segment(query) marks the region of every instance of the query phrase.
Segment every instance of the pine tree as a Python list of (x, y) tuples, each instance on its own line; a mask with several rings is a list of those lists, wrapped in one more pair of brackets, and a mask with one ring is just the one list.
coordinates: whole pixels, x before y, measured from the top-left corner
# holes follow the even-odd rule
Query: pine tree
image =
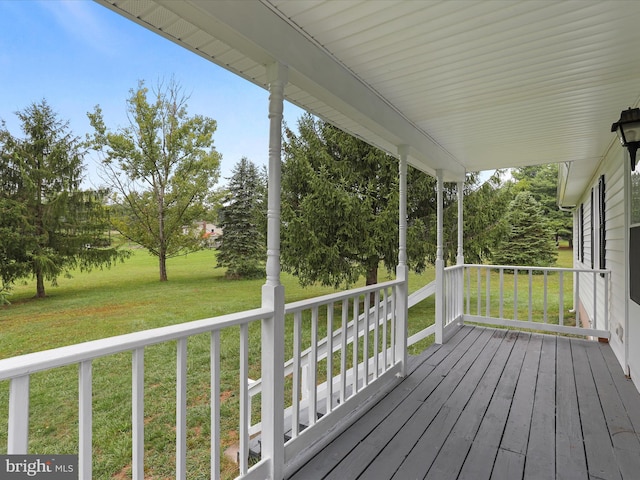
[(542, 208), (530, 192), (524, 191), (517, 194), (515, 198), (510, 204), (506, 215), (502, 223), (504, 235), (493, 256), (493, 263), (501, 265), (512, 265), (549, 266), (553, 265), (557, 257), (557, 250), (554, 238), (554, 230), (544, 215)]
[(106, 191), (81, 191), (84, 152), (78, 139), (70, 133), (67, 122), (60, 121), (45, 100), (17, 113), (24, 134), (23, 138), (13, 136), (2, 123), (0, 130), (0, 176), (2, 188), (0, 192), (0, 274), (3, 291), (15, 280), (32, 275), (36, 280), (36, 297), (45, 297), (45, 280), (55, 283), (59, 276), (75, 268), (83, 270), (110, 265), (117, 260), (127, 257), (127, 253), (108, 247), (108, 240), (104, 237), (109, 227), (103, 201)]
[(264, 262), (266, 255), (266, 244), (262, 226), (264, 216), (265, 188), (265, 178), (251, 161), (244, 157), (234, 166), (228, 186), (228, 194), (220, 213), (223, 233), (218, 251), (217, 260), (218, 266), (227, 268), (226, 277), (235, 279), (246, 278), (257, 278), (265, 275)]
[[(305, 115), (298, 120), (298, 135), (286, 129), (286, 140), (283, 145), (284, 157), (282, 176), (282, 214), (285, 227), (282, 231), (282, 253), (283, 269), (297, 276), (301, 285), (319, 283), (336, 287), (354, 284), (363, 275), (368, 285), (377, 283), (379, 264), (383, 264), (391, 272), (397, 263), (398, 251), (398, 170), (397, 161), (382, 151), (348, 134), (329, 124)], [(409, 238), (418, 238), (410, 226)], [(421, 251), (419, 256), (422, 261), (426, 252)], [(423, 241), (418, 248), (426, 246)]]

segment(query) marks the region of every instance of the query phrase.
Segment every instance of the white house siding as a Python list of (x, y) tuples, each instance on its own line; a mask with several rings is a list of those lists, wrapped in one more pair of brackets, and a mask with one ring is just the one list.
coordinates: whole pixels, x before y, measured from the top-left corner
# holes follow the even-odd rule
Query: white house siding
[[(626, 304), (628, 298), (626, 284), (627, 257), (625, 248), (626, 236), (623, 151), (617, 144), (610, 151), (604, 162), (600, 166), (576, 208), (574, 216), (574, 226), (579, 227), (580, 219), (580, 203), (584, 205), (584, 261), (580, 260), (580, 228), (574, 228), (574, 246), (577, 250), (574, 256), (575, 268), (589, 269), (592, 265), (592, 243), (593, 245), (593, 268), (599, 268), (599, 213), (598, 184), (601, 174), (605, 179), (605, 222), (606, 228), (605, 259), (606, 263), (605, 268), (611, 271), (611, 282), (609, 292), (609, 329), (611, 333), (610, 344), (621, 365), (625, 365), (625, 335), (633, 332), (625, 332)], [(582, 315), (586, 314), (590, 321), (596, 320), (595, 328), (604, 328), (605, 306), (603, 296), (598, 296), (598, 301), (594, 308), (594, 293), (593, 276), (581, 274), (579, 294), (579, 303)], [(597, 292), (604, 292), (604, 279), (596, 275)], [(640, 345), (640, 327), (634, 337), (636, 342)], [(638, 372), (640, 372), (640, 355), (638, 361)], [(633, 338), (628, 340), (633, 344)]]

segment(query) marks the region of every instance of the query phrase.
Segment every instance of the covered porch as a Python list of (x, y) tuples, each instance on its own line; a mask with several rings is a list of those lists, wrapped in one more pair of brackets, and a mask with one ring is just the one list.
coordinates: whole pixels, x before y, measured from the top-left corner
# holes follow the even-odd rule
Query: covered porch
[[(466, 172), (553, 162), (571, 164), (575, 181), (564, 197), (577, 199), (616, 138), (607, 130), (624, 106), (637, 100), (640, 3), (623, 1), (624, 12), (617, 11), (607, 2), (342, 2), (99, 0), (105, 6), (269, 90), (270, 129), (267, 277), (261, 308), (0, 360), (0, 380), (10, 381), (7, 454), (30, 453), (30, 388), (32, 375), (71, 365), (77, 369), (78, 401), (77, 429), (80, 479), (93, 479), (94, 445), (93, 365), (96, 360), (122, 354), (131, 355), (131, 422), (121, 434), (131, 436), (131, 478), (145, 479), (145, 398), (153, 393), (145, 379), (145, 350), (157, 344), (175, 345), (175, 479), (190, 477), (188, 383), (192, 339), (205, 337), (210, 369), (208, 478), (221, 478), (223, 411), (220, 384), (221, 362), (226, 347), (240, 352), (237, 397), (238, 472), (241, 478), (426, 478), (634, 478), (640, 453), (637, 434), (640, 399), (607, 345), (594, 339), (610, 339), (611, 272), (607, 269), (465, 264), (463, 243), (462, 186)], [(395, 278), (387, 282), (289, 304), (279, 278), (280, 182), (282, 110), (285, 98), (398, 157), (400, 191), (398, 264)], [(435, 283), (409, 296), (406, 248), (406, 177), (409, 164), (438, 178), (438, 246)], [(459, 185), (457, 265), (445, 266), (442, 249), (442, 194), (444, 181)], [(431, 296), (435, 299), (434, 324), (413, 334), (407, 318), (410, 306)], [(408, 355), (411, 344), (431, 337), (435, 344), (416, 357)], [(472, 326), (468, 323), (567, 335), (560, 337)], [(238, 340), (231, 347), (220, 340), (229, 329), (239, 330)], [(250, 345), (248, 329), (260, 330), (260, 345)], [(531, 294), (533, 281), (544, 282), (540, 300)], [(249, 378), (249, 365), (259, 365), (261, 379)], [(579, 291), (593, 302), (577, 302)], [(259, 438), (260, 455), (250, 455)]]

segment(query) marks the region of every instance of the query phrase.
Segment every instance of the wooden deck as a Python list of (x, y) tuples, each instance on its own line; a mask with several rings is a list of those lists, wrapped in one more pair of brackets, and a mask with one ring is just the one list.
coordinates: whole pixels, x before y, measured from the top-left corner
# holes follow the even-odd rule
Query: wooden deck
[(602, 343), (552, 336), (465, 326), (445, 345), (431, 347), (410, 361), (409, 375), (392, 391), (335, 440), (289, 478), (297, 480), (320, 479), (465, 479), (472, 480), (495, 479), (640, 479), (640, 396), (631, 382), (625, 378), (609, 346)]

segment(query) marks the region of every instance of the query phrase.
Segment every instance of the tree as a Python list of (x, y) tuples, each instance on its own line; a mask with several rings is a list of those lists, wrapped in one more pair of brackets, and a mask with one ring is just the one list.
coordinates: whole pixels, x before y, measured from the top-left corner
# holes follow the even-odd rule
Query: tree
[[(463, 243), (465, 262), (480, 263), (491, 257), (491, 253), (500, 239), (500, 231), (497, 227), (503, 217), (512, 198), (509, 188), (501, 183), (501, 171), (497, 171), (487, 179), (482, 179), (478, 173), (468, 173), (463, 184), (463, 220), (464, 224)], [(437, 184), (436, 179), (414, 169), (409, 169), (408, 184), (408, 221), (415, 225), (419, 223), (425, 227), (415, 232), (425, 232), (421, 238), (408, 243), (408, 249), (418, 241), (421, 241), (426, 251), (426, 259), (431, 263), (435, 263), (437, 236)], [(443, 257), (446, 264), (455, 264), (458, 245), (458, 227), (457, 184), (445, 183), (443, 187)]]
[(550, 222), (546, 219), (543, 208), (535, 199), (532, 194), (526, 191), (518, 193), (511, 203), (502, 223), (504, 234), (501, 242), (493, 255), (493, 263), (503, 265), (524, 265), (547, 266), (553, 265), (557, 257), (557, 250), (554, 239), (554, 232)]
[(36, 280), (36, 297), (45, 297), (45, 279), (55, 284), (58, 277), (74, 268), (89, 270), (95, 267), (109, 266), (117, 260), (126, 257), (127, 253), (113, 248), (91, 248), (96, 245), (105, 246), (104, 236), (108, 229), (107, 215), (103, 205), (104, 192), (81, 191), (80, 186), (82, 177), (84, 152), (80, 141), (69, 132), (68, 122), (61, 122), (46, 101), (42, 100), (17, 113), (24, 137), (16, 138), (8, 131), (4, 122), (0, 129), (0, 175), (2, 186), (0, 197), (0, 273), (3, 291), (17, 279), (32, 275)]
[[(296, 275), (303, 286), (315, 283), (336, 286), (354, 284), (361, 275), (365, 276), (367, 285), (377, 283), (378, 268), (381, 263), (390, 271), (396, 266), (398, 254), (398, 186), (397, 161), (383, 152), (329, 124), (305, 114), (298, 122), (299, 136), (285, 128), (286, 139), (283, 143), (284, 159), (282, 170), (282, 260), (284, 269)], [(408, 237), (412, 240), (409, 249), (411, 265), (416, 269), (424, 268), (425, 244), (420, 240), (424, 235), (422, 222), (409, 225)]]
[(160, 281), (167, 281), (166, 259), (174, 256), (201, 248), (201, 243), (193, 222), (204, 214), (207, 198), (218, 178), (220, 155), (213, 146), (213, 135), (216, 129), (216, 120), (199, 115), (189, 116), (187, 110), (187, 98), (178, 84), (173, 80), (165, 86), (162, 82), (152, 93), (140, 81), (136, 90), (132, 89), (127, 104), (129, 126), (113, 131), (107, 129), (99, 105), (88, 115), (95, 132), (89, 139), (91, 147), (102, 153), (103, 178), (111, 190), (115, 192), (115, 201), (119, 206), (113, 219), (115, 227), (128, 239), (142, 246), (158, 258)]
[(547, 164), (542, 165), (523, 167), (512, 170), (512, 176), (517, 180), (516, 191), (524, 190), (529, 191), (540, 204), (555, 233), (555, 237), (556, 243), (561, 238), (568, 239), (571, 245), (573, 237), (572, 233), (573, 229), (573, 220), (570, 212), (560, 210), (557, 205), (558, 164)]
[(266, 242), (261, 225), (265, 217), (264, 213), (266, 180), (255, 165), (244, 156), (234, 167), (228, 186), (228, 192), (220, 212), (221, 222), (223, 233), (217, 257), (218, 266), (227, 267), (226, 277), (235, 279), (244, 278), (253, 278), (265, 276), (264, 263), (266, 252)]

